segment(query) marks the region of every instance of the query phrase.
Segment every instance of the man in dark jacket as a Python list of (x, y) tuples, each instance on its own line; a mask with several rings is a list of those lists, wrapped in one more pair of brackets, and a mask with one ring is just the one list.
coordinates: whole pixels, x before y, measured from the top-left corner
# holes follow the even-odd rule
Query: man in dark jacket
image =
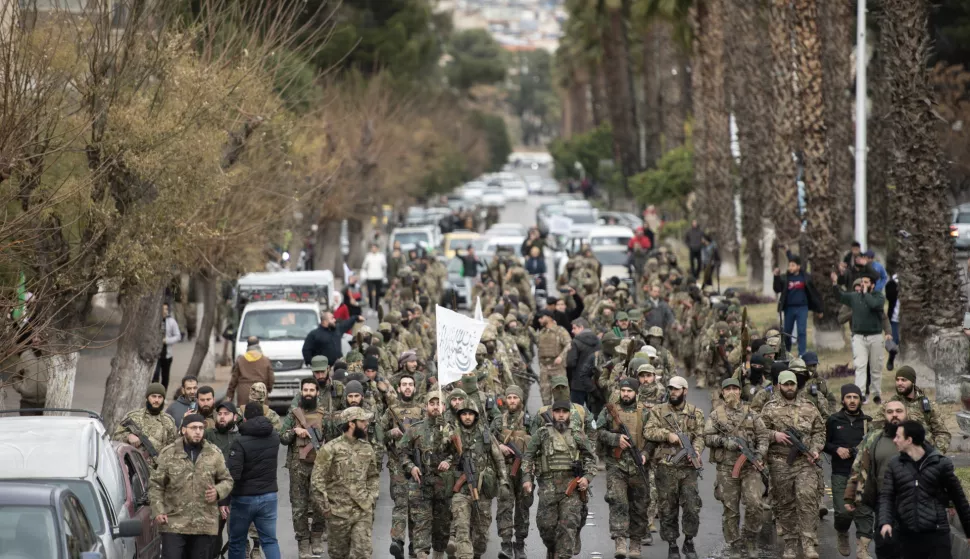
[(891, 339), (891, 335), (888, 331), (884, 333), (884, 306), (885, 298), (882, 292), (874, 291), (873, 274), (861, 277), (862, 292), (843, 292), (838, 288), (838, 275), (832, 271), (831, 278), (834, 292), (842, 304), (847, 305), (852, 309), (851, 322), (852, 348), (855, 371), (855, 385), (862, 387), (866, 386), (866, 372), (868, 367), (872, 398), (876, 404), (881, 403), (881, 376), (883, 361), (884, 339)]
[[(572, 321), (581, 316), (585, 307), (582, 298), (571, 286), (565, 294), (561, 298), (551, 297), (547, 297), (547, 309), (552, 313), (552, 317), (558, 325), (570, 332)], [(538, 331), (541, 327), (539, 320), (540, 314), (537, 312), (533, 319), (533, 328)], [(566, 295), (572, 297), (574, 304), (573, 308), (569, 309), (565, 299)]]
[(951, 544), (947, 506), (953, 503), (965, 533), (970, 529), (970, 504), (955, 473), (952, 461), (925, 442), (926, 431), (920, 422), (908, 420), (898, 426), (894, 442), (900, 454), (889, 462), (880, 493), (878, 523), (883, 537), (895, 535), (898, 539), (903, 559), (951, 559)]
[(832, 470), (832, 478), (831, 483), (835, 516), (834, 523), (838, 538), (838, 550), (841, 555), (848, 556), (850, 552), (848, 530), (854, 520), (856, 525), (856, 535), (858, 539), (866, 538), (866, 542), (872, 538), (872, 510), (864, 504), (851, 513), (844, 508), (844, 494), (858, 446), (866, 435), (867, 427), (871, 419), (862, 412), (862, 390), (854, 384), (848, 384), (841, 387), (842, 409), (828, 417), (826, 423), (826, 442), (823, 451), (831, 456)]
[(643, 324), (644, 328), (656, 326), (661, 327), (665, 332), (676, 323), (676, 318), (668, 303), (661, 296), (661, 287), (655, 284), (650, 287), (648, 296), (643, 304), (644, 308), (644, 315)]
[(689, 250), (690, 273), (693, 278), (698, 278), (701, 270), (701, 253), (703, 246), (703, 231), (698, 225), (697, 220), (692, 220), (690, 229), (685, 234), (685, 243)]
[(196, 395), (198, 388), (198, 381), (196, 377), (191, 375), (185, 375), (181, 381), (181, 386), (178, 397), (165, 411), (174, 419), (178, 431), (181, 427), (183, 417), (191, 410), (194, 411), (199, 407), (196, 401)]
[[(224, 457), (228, 457), (232, 444), (240, 435), (237, 427), (238, 413), (234, 404), (227, 400), (218, 404), (215, 409), (215, 423), (214, 427), (207, 428), (205, 432), (205, 440), (213, 444), (219, 448)], [(223, 547), (222, 538), (229, 512), (230, 496), (228, 496), (219, 502), (220, 513), (217, 543), (213, 548), (213, 556), (217, 558), (221, 555), (220, 551)]]
[(278, 503), (277, 465), (280, 443), (279, 435), (265, 416), (261, 406), (247, 406), (245, 410), (245, 421), (240, 427), (240, 437), (233, 443), (227, 459), (227, 466), (234, 481), (229, 518), (229, 558), (234, 559), (243, 559), (246, 553), (248, 530), (251, 523), (255, 525), (263, 552), (266, 559), (281, 559), (280, 550), (276, 536), (276, 527)]
[(577, 318), (572, 323), (573, 340), (566, 357), (566, 368), (569, 381), (571, 402), (586, 406), (588, 394), (596, 389), (595, 376), (595, 356), (602, 346), (600, 340), (589, 326), (588, 322), (582, 318)]
[(319, 326), (307, 335), (302, 350), (305, 364), (309, 365), (313, 357), (317, 355), (323, 355), (327, 357), (332, 364), (343, 356), (341, 345), (342, 335), (352, 327), (355, 322), (362, 322), (366, 319), (361, 315), (356, 316), (340, 321), (336, 321), (332, 312), (324, 310), (321, 314), (321, 321)]
[(792, 331), (797, 323), (797, 338), (798, 356), (806, 353), (807, 337), (807, 326), (808, 312), (822, 312), (822, 304), (821, 299), (811, 280), (810, 275), (802, 270), (800, 257), (796, 255), (789, 255), (788, 272), (783, 277), (777, 267), (774, 271), (773, 290), (780, 295), (778, 302), (778, 312), (784, 313), (784, 331), (787, 335), (784, 340), (786, 350), (790, 352), (792, 343), (791, 339)]

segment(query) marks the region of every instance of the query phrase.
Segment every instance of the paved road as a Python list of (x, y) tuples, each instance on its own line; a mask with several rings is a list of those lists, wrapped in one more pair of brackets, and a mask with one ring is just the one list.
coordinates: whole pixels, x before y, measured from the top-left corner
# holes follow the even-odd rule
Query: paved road
[[(101, 349), (84, 351), (80, 359), (74, 402), (76, 407), (100, 410), (103, 397), (103, 387), (110, 368), (110, 360), (114, 353), (114, 346), (109, 346)], [(588, 524), (583, 533), (583, 549), (580, 557), (591, 559), (612, 558), (613, 544), (608, 535), (608, 508), (603, 499), (605, 492), (605, 480), (602, 472), (594, 479)], [(714, 469), (708, 464), (699, 486), (703, 503), (700, 532), (696, 540), (700, 557), (719, 558), (724, 550), (720, 528), (721, 506), (713, 497)], [(292, 525), (288, 494), (289, 483), (288, 472), (282, 466), (285, 454), (281, 448), (279, 478), (281, 492), (278, 531), (284, 558), (296, 558), (297, 552)], [(381, 494), (377, 507), (374, 531), (374, 557), (388, 557), (390, 521), (392, 502), (389, 496), (388, 479), (386, 468), (382, 477)], [(543, 198), (531, 197), (525, 202), (512, 203), (503, 211), (502, 220), (530, 224), (535, 222), (535, 210)], [(174, 346), (173, 380), (181, 377), (191, 356), (192, 344), (184, 343)], [(823, 523), (821, 557), (838, 557), (830, 515)], [(541, 557), (544, 550), (534, 525), (526, 545), (530, 557)], [(689, 392), (688, 399), (707, 413), (709, 409), (709, 397), (706, 389)], [(656, 545), (644, 549), (644, 559), (661, 559), (666, 557), (666, 548), (655, 533)], [(763, 558), (777, 557), (779, 553), (767, 542), (772, 530), (766, 529), (762, 542)], [(499, 541), (494, 531), (485, 558), (497, 557)], [(535, 411), (540, 401), (537, 386), (533, 386), (529, 401), (531, 411)], [(16, 405), (16, 397), (8, 396), (7, 405)]]

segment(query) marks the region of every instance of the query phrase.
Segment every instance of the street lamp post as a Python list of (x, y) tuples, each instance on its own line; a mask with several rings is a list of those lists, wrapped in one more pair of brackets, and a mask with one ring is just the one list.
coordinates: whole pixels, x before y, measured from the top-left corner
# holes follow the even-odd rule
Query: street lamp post
[(856, 59), (856, 100), (855, 104), (856, 114), (855, 123), (856, 127), (855, 142), (855, 218), (854, 222), (855, 238), (861, 245), (863, 250), (867, 250), (867, 206), (866, 183), (867, 129), (867, 85), (866, 75), (867, 69), (866, 60), (867, 56), (866, 31), (866, 0), (857, 0), (857, 36)]

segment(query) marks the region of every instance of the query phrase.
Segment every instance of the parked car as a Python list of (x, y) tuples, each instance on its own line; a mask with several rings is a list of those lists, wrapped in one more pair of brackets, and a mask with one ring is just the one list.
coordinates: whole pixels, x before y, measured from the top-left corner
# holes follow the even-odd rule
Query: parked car
[(149, 485), (151, 470), (142, 451), (130, 445), (116, 441), (112, 443), (125, 474), (126, 502), (130, 518), (140, 521), (140, 533), (135, 537), (136, 553), (135, 558), (161, 557), (161, 537), (157, 526), (154, 522), (149, 496)]
[(461, 192), (462, 197), (470, 204), (476, 204), (480, 203), (486, 186), (485, 182), (474, 181), (467, 183), (462, 187)]
[[(0, 557), (7, 559), (106, 559), (105, 545), (94, 529), (94, 522), (89, 518), (79, 497), (66, 486), (30, 483), (0, 482)], [(139, 521), (127, 521), (117, 529), (117, 538), (129, 537), (140, 529)]]
[(525, 237), (527, 233), (527, 227), (519, 223), (501, 222), (495, 224), (486, 231), (485, 235), (490, 237), (499, 236), (520, 236)]
[(591, 229), (589, 234), (588, 243), (591, 247), (606, 246), (613, 246), (620, 245), (625, 251), (628, 243), (634, 236), (634, 230), (628, 227), (615, 225), (611, 226), (604, 226), (600, 225)]
[(438, 237), (440, 230), (436, 225), (424, 225), (415, 227), (397, 228), (392, 231), (388, 246), (391, 247), (394, 243), (399, 241), (403, 252), (406, 253), (410, 250), (422, 247), (432, 249), (438, 247), (440, 240)]
[(481, 205), (487, 206), (505, 207), (507, 200), (507, 198), (504, 192), (500, 186), (489, 186), (485, 188), (481, 198)]
[(456, 250), (460, 250), (464, 251), (471, 244), (481, 236), (478, 233), (465, 230), (457, 230), (444, 236), (444, 257), (449, 260), (455, 258), (456, 254)]
[(516, 178), (509, 180), (502, 181), (502, 188), (507, 200), (518, 201), (524, 201), (528, 198), (529, 192), (526, 183), (520, 178), (516, 177)]
[(561, 189), (559, 183), (554, 179), (550, 178), (546, 178), (542, 181), (540, 189), (540, 193), (544, 195), (555, 195), (559, 193)]
[(99, 416), (92, 412), (76, 410), (86, 416), (52, 416), (16, 417), (0, 414), (0, 480), (40, 486), (53, 486), (68, 490), (76, 496), (93, 531), (100, 543), (104, 559), (156, 559), (161, 557), (160, 545), (153, 545), (145, 539), (153, 533), (151, 528), (147, 533), (138, 517), (140, 507), (128, 508), (137, 498), (127, 490), (127, 477), (118, 454)]
[(606, 246), (592, 247), (593, 253), (596, 258), (601, 264), (601, 281), (605, 282), (612, 277), (617, 277), (621, 280), (625, 280), (632, 277), (628, 264), (629, 258), (626, 246), (615, 246)]
[(954, 246), (957, 251), (970, 251), (970, 204), (963, 204), (956, 207), (951, 210), (951, 216), (950, 235), (954, 240)]
[(612, 225), (625, 226), (634, 229), (643, 225), (643, 220), (635, 214), (626, 212), (604, 211), (599, 212), (597, 221), (601, 225)]

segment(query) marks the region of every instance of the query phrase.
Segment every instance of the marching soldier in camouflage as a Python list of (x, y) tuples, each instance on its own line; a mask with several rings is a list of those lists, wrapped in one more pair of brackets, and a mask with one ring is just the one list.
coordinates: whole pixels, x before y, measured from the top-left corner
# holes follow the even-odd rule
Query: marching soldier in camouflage
[(675, 374), (676, 369), (674, 357), (671, 353), (664, 345), (664, 332), (662, 328), (658, 326), (653, 326), (648, 329), (647, 335), (645, 340), (647, 345), (654, 347), (657, 351), (660, 363), (657, 365), (658, 371), (664, 384)]
[[(644, 479), (627, 449), (632, 448), (642, 467), (646, 465), (644, 429), (647, 423), (649, 412), (645, 407), (637, 403), (638, 381), (632, 378), (624, 378), (619, 383), (619, 401), (615, 404), (608, 404), (596, 419), (598, 444), (605, 458), (607, 482), (606, 500), (610, 509), (609, 530), (615, 545), (615, 558), (620, 559), (627, 557), (634, 559), (641, 557), (641, 543), (648, 534), (647, 515), (649, 504), (649, 481)], [(628, 430), (632, 440), (621, 432), (624, 426)], [(616, 412), (615, 419), (611, 410)]]
[[(574, 554), (578, 531), (585, 518), (585, 503), (588, 499), (588, 487), (596, 472), (596, 460), (591, 443), (584, 433), (570, 429), (571, 405), (569, 401), (561, 400), (552, 405), (552, 422), (544, 422), (544, 427), (530, 439), (522, 464), (523, 476), (521, 492), (532, 495), (534, 474), (538, 477), (539, 509), (536, 520), (540, 535), (547, 549), (547, 559), (570, 559)], [(525, 559), (524, 547), (517, 545), (515, 551), (515, 559)]]
[(808, 351), (800, 357), (804, 362), (809, 374), (808, 382), (805, 388), (811, 394), (816, 394), (818, 398), (823, 398), (827, 400), (828, 408), (834, 414), (840, 406), (836, 392), (830, 391), (827, 385), (827, 381), (818, 374), (818, 357), (816, 353), (812, 351)]
[(571, 344), (571, 338), (568, 332), (557, 324), (550, 311), (545, 310), (540, 313), (539, 323), (542, 327), (538, 334), (538, 353), (540, 368), (540, 391), (543, 404), (548, 405), (552, 404), (551, 385), (551, 377), (565, 374), (565, 365), (566, 355)]
[[(653, 365), (647, 363), (638, 366), (637, 371), (639, 386), (637, 402), (649, 412), (653, 407), (663, 404), (668, 399), (666, 388), (660, 383)], [(648, 545), (653, 545), (652, 527), (658, 514), (659, 504), (655, 474), (655, 468), (649, 468), (649, 504), (647, 508), (647, 517), (648, 531), (642, 543)]]
[(449, 446), (448, 442), (454, 428), (444, 420), (438, 391), (431, 391), (426, 396), (425, 417), (412, 425), (398, 444), (401, 451), (403, 470), (410, 474), (408, 502), (413, 530), (414, 551), (418, 559), (428, 559), (429, 552), (433, 550), (435, 559), (441, 559), (446, 549), (451, 529), (451, 503), (454, 478), (451, 468), (455, 456), (448, 453)]
[[(594, 436), (593, 422), (593, 418), (585, 406), (573, 403), (570, 422), (573, 429), (577, 431), (585, 433), (590, 437)], [(552, 394), (554, 401), (564, 400), (568, 400), (569, 393), (568, 380), (565, 375), (552, 377), (551, 381), (552, 387)], [(542, 418), (543, 414), (551, 411), (551, 406), (541, 406), (532, 420), (532, 424), (530, 432), (536, 432), (542, 428), (544, 420)]]
[[(819, 479), (822, 470), (817, 466), (825, 440), (825, 428), (820, 415), (813, 403), (799, 394), (796, 375), (789, 370), (779, 374), (778, 385), (779, 396), (765, 404), (761, 416), (769, 432), (769, 448), (767, 454), (774, 505), (773, 509), (784, 543), (783, 559), (795, 559), (800, 541), (805, 559), (815, 559), (819, 557), (817, 549), (818, 507), (821, 497), (819, 490)], [(792, 447), (791, 429), (797, 431), (809, 454), (798, 453), (793, 464), (789, 465), (787, 459)]]
[[(340, 434), (336, 427), (339, 422), (340, 411), (344, 408), (344, 385), (340, 382), (336, 382), (331, 378), (328, 359), (324, 356), (318, 355), (311, 359), (310, 369), (317, 384), (317, 408), (324, 414), (323, 431), (325, 440), (329, 441)], [(290, 410), (299, 407), (302, 400), (302, 393), (296, 393), (290, 404)]]
[(486, 327), (482, 335), (480, 342), (486, 348), (486, 354), (485, 361), (492, 365), (492, 369), (488, 374), (488, 380), (494, 384), (490, 391), (496, 394), (501, 394), (509, 386), (514, 385), (514, 380), (512, 376), (512, 368), (505, 352), (499, 350), (495, 327), (490, 325)]
[(299, 559), (308, 559), (313, 555), (323, 552), (325, 521), (322, 517), (314, 514), (310, 504), (310, 480), (316, 454), (311, 436), (316, 436), (335, 429), (328, 427), (327, 413), (319, 406), (317, 380), (310, 378), (302, 379), (299, 406), (290, 409), (280, 428), (280, 440), (282, 445), (289, 447), (285, 465), (290, 474), (290, 498), (294, 531), (298, 543)]
[[(397, 401), (387, 409), (381, 421), (381, 425), (388, 446), (389, 464), (399, 465), (403, 463), (404, 457), (400, 442), (413, 424), (417, 423), (423, 416), (424, 408), (416, 399), (415, 378), (411, 373), (404, 371), (399, 378)], [(409, 492), (408, 481), (404, 470), (398, 467), (389, 468), (391, 495), (394, 502), (390, 534), (392, 542), (390, 548), (390, 554), (398, 559), (404, 558), (404, 538), (409, 525), (408, 502)], [(411, 543), (412, 547), (414, 543), (412, 535)]]
[[(375, 408), (375, 404), (367, 400), (364, 395), (365, 390), (358, 380), (350, 380), (345, 385), (345, 408), (358, 407), (376, 417)], [(371, 421), (368, 425), (366, 441), (371, 444), (374, 449), (375, 458), (379, 471), (382, 467), (385, 447), (383, 431), (378, 421)]]
[(182, 437), (160, 450), (156, 469), (152, 472), (149, 489), (149, 495), (153, 517), (160, 531), (164, 548), (182, 549), (185, 556), (200, 557), (207, 551), (211, 553), (211, 540), (218, 534), (219, 512), (218, 501), (228, 496), (232, 489), (233, 482), (221, 451), (214, 445), (204, 441), (205, 419), (199, 414), (193, 413), (185, 416), (182, 423)]
[(373, 447), (364, 440), (372, 414), (358, 407), (351, 407), (342, 411), (340, 419), (342, 434), (322, 447), (316, 457), (311, 480), (313, 507), (317, 514), (327, 519), (329, 544), (327, 552), (330, 559), (370, 559), (372, 555), (374, 509), (378, 498), (380, 473), (374, 455)]
[(804, 377), (805, 381), (801, 391), (803, 396), (815, 405), (822, 418), (823, 422), (833, 413), (833, 408), (827, 396), (827, 386), (824, 387), (825, 394), (820, 387), (824, 385), (824, 380), (813, 378), (811, 373), (808, 369), (804, 360), (800, 358), (794, 358), (789, 362), (788, 369), (796, 374), (796, 377)]
[(534, 498), (533, 493), (524, 491), (523, 483), (527, 478), (523, 476), (522, 461), (532, 434), (531, 430), (532, 422), (528, 412), (524, 408), (523, 391), (516, 384), (506, 388), (505, 397), (506, 411), (492, 423), (492, 433), (498, 438), (499, 448), (505, 457), (506, 465), (509, 475), (511, 490), (507, 492), (499, 492), (496, 516), (497, 529), (501, 542), (500, 559), (525, 559), (525, 541), (529, 531), (529, 514)]
[(532, 341), (526, 328), (516, 315), (510, 313), (506, 318), (506, 330), (514, 345), (514, 349), (518, 352), (520, 361), (522, 368), (518, 374), (514, 374), (514, 379), (517, 385), (522, 389), (525, 396), (523, 403), (527, 403), (528, 399), (528, 395), (531, 389), (534, 374), (530, 369), (534, 354)]
[(937, 409), (933, 407), (929, 399), (916, 385), (916, 372), (911, 366), (905, 365), (897, 369), (895, 377), (896, 394), (891, 400), (902, 402), (906, 408), (907, 418), (921, 423), (925, 428), (928, 434), (928, 442), (937, 448), (941, 454), (945, 454), (948, 449), (951, 439), (951, 434), (947, 429)]
[(412, 276), (412, 269), (408, 266), (404, 266), (398, 270), (397, 279), (397, 283), (391, 286), (387, 298), (390, 309), (403, 312), (406, 307), (414, 302), (416, 294), (417, 287)]
[[(157, 453), (177, 439), (177, 431), (174, 419), (168, 413), (164, 413), (165, 387), (159, 383), (153, 383), (148, 386), (144, 408), (129, 412), (125, 417), (122, 423), (129, 421), (134, 423), (141, 432), (149, 441)], [(130, 429), (119, 423), (112, 435), (112, 440), (127, 443), (141, 450), (148, 457), (148, 453), (143, 447), (140, 438), (132, 433)], [(155, 458), (149, 457), (149, 462), (155, 465)]]
[[(738, 379), (730, 378), (722, 381), (721, 396), (725, 404), (715, 409), (708, 418), (704, 431), (705, 444), (710, 450), (710, 458), (717, 468), (717, 476), (715, 496), (723, 505), (722, 527), (725, 541), (729, 546), (728, 559), (742, 559), (742, 538), (748, 559), (758, 559), (755, 544), (761, 529), (764, 485), (762, 480), (763, 460), (768, 448), (768, 433), (763, 421), (741, 399), (741, 387)], [(745, 510), (744, 534), (740, 532), (741, 510), (742, 502)], [(741, 449), (742, 442), (753, 455), (754, 463)]]
[(419, 304), (415, 303), (408, 308), (409, 315), (408, 330), (414, 339), (418, 341), (421, 351), (419, 357), (424, 358), (428, 358), (433, 354), (434, 339), (435, 332), (429, 319), (423, 314), (423, 310)]
[[(491, 524), (491, 502), (498, 494), (501, 487), (510, 492), (504, 457), (494, 437), (490, 435), (487, 425), (479, 425), (479, 411), (474, 402), (466, 400), (459, 414), (458, 428), (452, 436), (448, 451), (456, 457), (451, 470), (456, 479), (452, 501), (452, 525), (454, 532), (446, 550), (458, 559), (476, 559), (481, 557), (487, 549), (488, 531)], [(475, 479), (476, 483), (471, 483), (471, 478)]]
[(260, 382), (256, 382), (250, 387), (249, 394), (249, 402), (240, 407), (239, 412), (239, 417), (245, 417), (245, 409), (249, 404), (262, 406), (264, 415), (278, 432), (282, 426), (282, 421), (278, 414), (265, 404), (267, 396), (267, 389), (264, 383)]
[(365, 357), (363, 368), (365, 378), (362, 382), (363, 394), (363, 401), (370, 402), (372, 407), (367, 410), (375, 414), (375, 418), (381, 416), (388, 405), (396, 401), (396, 394), (389, 383), (379, 374), (380, 370), (379, 357), (375, 355)]
[(381, 337), (381, 342), (379, 346), (380, 356), (379, 361), (381, 370), (388, 374), (398, 370), (399, 366), (397, 358), (406, 348), (399, 351), (394, 351), (391, 347), (392, 342), (398, 346), (398, 342), (394, 338), (394, 330), (392, 325), (388, 322), (381, 322), (378, 327), (378, 331)]
[[(683, 544), (684, 558), (697, 559), (693, 539), (697, 534), (699, 526), (699, 513), (702, 503), (698, 491), (697, 482), (702, 465), (701, 457), (704, 447), (704, 415), (698, 408), (686, 402), (688, 387), (686, 379), (675, 375), (667, 384), (669, 396), (668, 402), (652, 409), (644, 431), (644, 439), (658, 444), (653, 459), (656, 469), (656, 480), (660, 503), (659, 510), (661, 525), (660, 534), (662, 539), (669, 544), (668, 559), (680, 559), (677, 541), (679, 536), (678, 516), (682, 515), (684, 540)], [(692, 463), (689, 454), (680, 452), (689, 450), (682, 444), (679, 434), (687, 435), (688, 443), (696, 454), (696, 461)]]

